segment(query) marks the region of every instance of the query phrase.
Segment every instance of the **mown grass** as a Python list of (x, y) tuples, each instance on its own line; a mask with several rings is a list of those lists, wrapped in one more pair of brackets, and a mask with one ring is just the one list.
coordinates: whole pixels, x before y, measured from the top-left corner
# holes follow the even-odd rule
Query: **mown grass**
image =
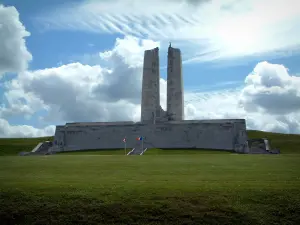
[(55, 154), (66, 155), (124, 155), (128, 153), (131, 149), (126, 149), (126, 151), (125, 153), (125, 149), (108, 149), (110, 150), (102, 149), (98, 149), (94, 150), (89, 150), (71, 151), (59, 152)]
[(207, 154), (163, 155), (158, 156), (150, 155), (141, 157), (90, 155), (61, 155), (34, 157), (24, 157), (12, 156), (0, 157), (0, 220), (2, 224), (240, 224), (300, 224), (300, 163), (300, 154), (274, 155)]
[(19, 151), (31, 151), (38, 142), (48, 140), (50, 138), (28, 139), (0, 139), (0, 155), (7, 155), (0, 158), (0, 224), (184, 224), (300, 224), (300, 157), (299, 150), (300, 142), (299, 135), (290, 135), (270, 133), (255, 131), (249, 131), (249, 138), (259, 138), (266, 137), (271, 141), (271, 145), (280, 149), (283, 154), (279, 155), (247, 155), (216, 151), (198, 150), (171, 150), (149, 149), (143, 157), (132, 157), (124, 156), (124, 149), (112, 150), (70, 152), (48, 156), (26, 157), (16, 156)]
[(172, 155), (189, 154), (187, 155), (194, 154), (228, 154), (232, 152), (222, 150), (218, 150), (200, 149), (149, 149), (143, 154), (146, 155)]

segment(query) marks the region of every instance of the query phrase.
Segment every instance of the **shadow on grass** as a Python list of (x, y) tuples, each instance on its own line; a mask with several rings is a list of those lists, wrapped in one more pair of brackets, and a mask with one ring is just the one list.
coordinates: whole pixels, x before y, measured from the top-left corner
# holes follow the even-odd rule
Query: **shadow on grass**
[[(251, 206), (248, 208), (240, 208), (238, 203), (233, 204), (233, 200), (224, 196), (200, 196), (160, 197), (144, 199), (142, 198), (129, 198), (117, 201), (105, 202), (99, 199), (88, 197), (72, 195), (64, 195), (52, 197), (34, 195), (26, 193), (4, 193), (0, 194), (0, 205), (1, 209), (0, 216), (0, 221), (4, 224), (111, 224), (212, 224), (297, 224), (299, 221), (299, 203), (284, 199), (280, 199), (278, 203), (276, 197), (272, 206), (269, 201), (264, 205), (263, 201), (270, 199), (271, 195), (266, 198), (264, 194), (257, 201), (249, 199), (243, 199), (244, 203), (248, 202)], [(276, 203), (283, 204), (280, 208)]]
[(0, 219), (3, 224), (96, 224), (198, 224), (243, 224), (256, 223), (256, 221), (250, 218), (244, 213), (240, 213), (236, 211), (231, 207), (225, 206), (219, 208), (213, 205), (209, 206), (202, 202), (196, 201), (188, 201), (191, 199), (182, 199), (172, 198), (161, 200), (156, 200), (152, 199), (140, 201), (128, 201), (105, 203), (101, 200), (79, 197), (70, 199), (66, 198), (60, 199), (37, 198), (26, 196), (21, 196), (1, 194), (2, 203), (0, 205), (2, 209), (0, 213)]

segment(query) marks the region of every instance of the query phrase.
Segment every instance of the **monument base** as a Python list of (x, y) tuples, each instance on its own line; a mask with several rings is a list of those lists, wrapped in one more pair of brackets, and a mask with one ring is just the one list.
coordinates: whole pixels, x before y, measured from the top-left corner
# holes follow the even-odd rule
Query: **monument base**
[(130, 122), (76, 123), (68, 123), (64, 126), (57, 126), (54, 139), (54, 146), (59, 146), (66, 151), (84, 150), (93, 149), (121, 149), (125, 146), (123, 140), (126, 136), (126, 149), (134, 148), (138, 141), (137, 137), (143, 136), (143, 142), (144, 148), (163, 148), (174, 149), (178, 148), (183, 149), (188, 149), (192, 148), (199, 149), (207, 149), (230, 150), (247, 153), (248, 149), (246, 145), (247, 141), (246, 124), (244, 119), (232, 119), (228, 120), (192, 120), (174, 121), (152, 124), (147, 124)]

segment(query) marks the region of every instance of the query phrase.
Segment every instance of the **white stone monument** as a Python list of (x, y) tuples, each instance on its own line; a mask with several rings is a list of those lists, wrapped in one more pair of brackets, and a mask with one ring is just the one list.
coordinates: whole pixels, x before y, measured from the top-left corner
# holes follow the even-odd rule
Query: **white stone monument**
[(167, 111), (165, 112), (160, 105), (160, 94), (159, 81), (160, 77), (159, 68), (159, 48), (145, 51), (144, 58), (141, 104), (141, 122), (135, 123), (131, 121), (123, 122), (112, 122), (68, 123), (63, 126), (57, 126), (54, 139), (54, 148), (69, 151), (91, 149), (122, 149), (124, 146), (123, 140), (126, 135), (126, 148), (134, 148), (138, 145), (137, 137), (143, 136), (143, 148), (176, 148), (187, 149), (191, 148), (200, 149), (211, 149), (228, 150), (246, 153), (248, 150), (246, 146), (247, 137), (246, 128), (246, 123), (244, 119), (204, 120), (184, 120), (184, 103), (181, 53), (179, 49), (172, 48), (170, 43), (168, 51), (167, 100)]

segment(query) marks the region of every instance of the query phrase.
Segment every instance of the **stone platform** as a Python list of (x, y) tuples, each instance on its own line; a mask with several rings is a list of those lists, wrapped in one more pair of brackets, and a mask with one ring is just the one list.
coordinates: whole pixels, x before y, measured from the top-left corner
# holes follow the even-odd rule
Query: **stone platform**
[(144, 136), (144, 148), (185, 148), (208, 149), (233, 150), (239, 152), (247, 152), (245, 145), (247, 138), (245, 120), (241, 119), (235, 120), (192, 120), (165, 122), (160, 124), (148, 124), (129, 122), (101, 123), (68, 123), (64, 126), (57, 126), (54, 141), (54, 145), (62, 146), (65, 151), (69, 151), (89, 149), (115, 149), (124, 148), (124, 144), (123, 140), (125, 136), (127, 140), (126, 146), (128, 149), (136, 146), (137, 142), (136, 138), (140, 136)]

